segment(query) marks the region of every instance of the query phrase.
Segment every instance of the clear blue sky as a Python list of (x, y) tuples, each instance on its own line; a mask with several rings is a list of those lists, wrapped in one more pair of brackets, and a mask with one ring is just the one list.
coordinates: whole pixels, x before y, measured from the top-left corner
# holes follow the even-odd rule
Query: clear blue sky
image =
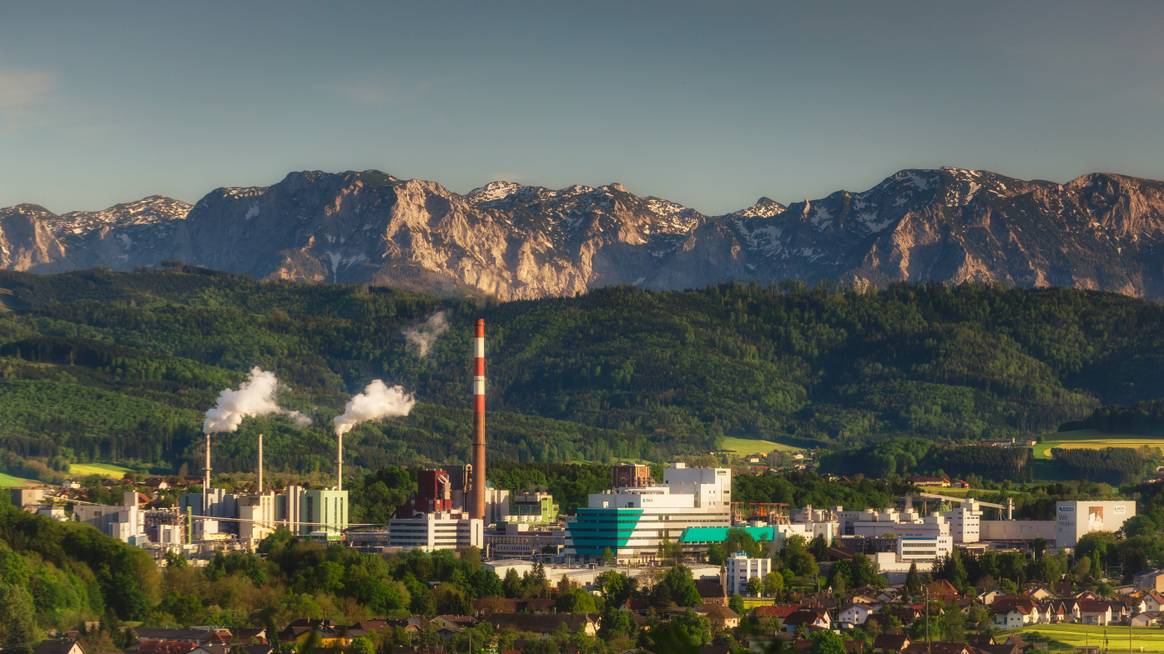
[(1060, 181), (1097, 169), (1164, 179), (1164, 2), (705, 2), (416, 2), (405, 4), (342, 2), (33, 2), (0, 6), (0, 206), (33, 201), (57, 211), (92, 209), (158, 192), (193, 201), (215, 186), (272, 184), (292, 169), (380, 169), (399, 176), (434, 179), (459, 192), (498, 178), (555, 187), (621, 181), (636, 193), (665, 196), (710, 213), (742, 208), (763, 194), (785, 202), (826, 194), (839, 188), (865, 189), (899, 168), (955, 165)]

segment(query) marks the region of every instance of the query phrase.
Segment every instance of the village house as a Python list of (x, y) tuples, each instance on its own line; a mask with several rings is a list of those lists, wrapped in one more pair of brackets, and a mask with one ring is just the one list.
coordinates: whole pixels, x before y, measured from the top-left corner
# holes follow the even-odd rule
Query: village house
[(1113, 620), (1112, 609), (1111, 604), (1102, 600), (1084, 599), (1076, 602), (1076, 609), (1077, 621), (1083, 624), (1098, 625), (1105, 625), (1112, 624)]
[(1145, 591), (1154, 591), (1164, 593), (1164, 569), (1158, 569), (1140, 573), (1133, 578), (1133, 584), (1137, 589)]
[(841, 609), (837, 614), (837, 623), (843, 628), (851, 628), (856, 626), (860, 626), (865, 624), (869, 616), (873, 611), (872, 607), (866, 604), (852, 603)]
[(33, 650), (33, 654), (85, 654), (84, 650), (78, 642), (74, 639), (50, 639), (42, 642)]
[(907, 635), (903, 634), (881, 634), (874, 638), (872, 646), (873, 651), (882, 654), (891, 654), (897, 652), (904, 652), (909, 646), (911, 641)]
[(831, 629), (832, 621), (827, 610), (816, 608), (801, 608), (791, 614), (784, 620), (783, 624), (786, 631), (793, 632), (799, 631), (802, 627), (812, 630), (826, 630)]
[(740, 623), (740, 616), (730, 608), (716, 604), (704, 604), (695, 608), (694, 612), (707, 618), (709, 622), (714, 629), (723, 630), (736, 629)]
[(1143, 595), (1142, 600), (1144, 604), (1144, 611), (1156, 613), (1164, 609), (1164, 595), (1156, 591), (1151, 591)]
[(1040, 615), (1038, 607), (1032, 599), (1025, 597), (1004, 597), (996, 599), (991, 605), (992, 621), (996, 627), (1006, 629), (1016, 629), (1026, 625), (1039, 623)]

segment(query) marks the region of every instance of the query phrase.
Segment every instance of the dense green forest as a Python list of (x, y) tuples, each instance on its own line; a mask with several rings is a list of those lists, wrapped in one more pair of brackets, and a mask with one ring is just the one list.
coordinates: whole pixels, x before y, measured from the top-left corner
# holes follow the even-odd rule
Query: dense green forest
[[(123, 273), (89, 271), (52, 276), (0, 273), (0, 454), (43, 472), (70, 460), (137, 461), (149, 465), (195, 464), (200, 417), (222, 388), (236, 384), (254, 364), (275, 371), (287, 388), (281, 403), (313, 416), (316, 426), (299, 431), (285, 418), (259, 418), (218, 439), (216, 468), (224, 471), (251, 467), (257, 433), (264, 432), (269, 465), (299, 473), (330, 469), (332, 438), (325, 427), (350, 395), (376, 376), (414, 391), (419, 403), (409, 417), (358, 426), (347, 441), (350, 462), (373, 471), (391, 462), (465, 461), (469, 443), (470, 325), (478, 315), (489, 321), (489, 437), (494, 459), (529, 462), (606, 461), (622, 458), (654, 458), (710, 451), (721, 435), (795, 438), (843, 449), (890, 437), (913, 436), (942, 442), (1050, 431), (1066, 421), (1103, 418), (1103, 406), (1137, 406), (1164, 396), (1164, 306), (1125, 297), (1071, 290), (1012, 290), (982, 286), (898, 286), (870, 293), (843, 289), (731, 285), (678, 293), (611, 287), (581, 297), (495, 304), (484, 300), (442, 299), (392, 289), (262, 282), (194, 268)], [(424, 359), (407, 343), (403, 331), (443, 309), (451, 326)], [(971, 456), (959, 466), (994, 465)]]

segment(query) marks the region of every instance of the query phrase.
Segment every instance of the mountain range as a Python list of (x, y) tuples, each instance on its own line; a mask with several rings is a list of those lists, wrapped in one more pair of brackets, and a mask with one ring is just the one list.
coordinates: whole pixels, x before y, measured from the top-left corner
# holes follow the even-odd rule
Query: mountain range
[(506, 300), (575, 295), (597, 287), (626, 284), (655, 289), (683, 289), (725, 282), (834, 281), (877, 288), (899, 281), (991, 282), (1020, 287), (1067, 287), (1109, 291), (1137, 297), (1164, 298), (1164, 182), (1106, 173), (1087, 174), (1065, 183), (1011, 178), (987, 171), (949, 168), (902, 170), (864, 192), (837, 191), (823, 198), (785, 205), (767, 198), (733, 213), (711, 216), (662, 198), (637, 196), (619, 184), (551, 189), (497, 180), (462, 195), (431, 181), (398, 178), (382, 172), (294, 172), (272, 186), (218, 188), (192, 205), (159, 195), (93, 212), (56, 213), (28, 203), (0, 209), (0, 270), (55, 272), (98, 267), (127, 270), (175, 261), (261, 278), (387, 285), (448, 294), (475, 293)]

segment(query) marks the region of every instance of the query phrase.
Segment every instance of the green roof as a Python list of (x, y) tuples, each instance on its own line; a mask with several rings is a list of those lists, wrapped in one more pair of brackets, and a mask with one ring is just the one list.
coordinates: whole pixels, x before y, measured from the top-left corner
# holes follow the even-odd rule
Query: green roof
[(726, 540), (731, 529), (742, 529), (758, 542), (763, 541), (772, 541), (775, 537), (775, 528), (771, 526), (755, 527), (749, 526), (732, 528), (724, 527), (692, 527), (685, 529), (680, 537), (679, 542), (691, 544), (700, 543), (720, 543)]

